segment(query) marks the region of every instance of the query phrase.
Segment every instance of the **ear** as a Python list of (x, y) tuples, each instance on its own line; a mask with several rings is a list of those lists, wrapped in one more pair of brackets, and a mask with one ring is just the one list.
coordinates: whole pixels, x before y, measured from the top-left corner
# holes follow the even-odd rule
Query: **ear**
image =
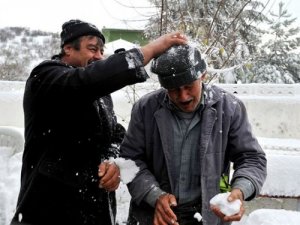
[(201, 81), (205, 80), (206, 78), (206, 76), (207, 72), (205, 71), (202, 75), (200, 79), (201, 79)]
[(69, 56), (73, 48), (72, 47), (70, 44), (67, 44), (63, 47), (65, 54)]

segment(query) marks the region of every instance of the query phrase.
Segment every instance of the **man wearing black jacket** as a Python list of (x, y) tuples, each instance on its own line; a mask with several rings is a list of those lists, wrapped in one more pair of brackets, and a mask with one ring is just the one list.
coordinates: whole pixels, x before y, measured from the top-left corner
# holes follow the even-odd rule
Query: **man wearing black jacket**
[(117, 122), (110, 93), (132, 84), (145, 81), (148, 77), (144, 67), (152, 58), (159, 55), (172, 46), (186, 43), (186, 38), (179, 33), (167, 34), (138, 49), (133, 49), (113, 55), (106, 59), (102, 56), (105, 39), (101, 32), (93, 25), (79, 20), (71, 20), (63, 24), (61, 35), (61, 53), (43, 62), (33, 69), (26, 83), (24, 98), (25, 130), (25, 146), (21, 176), (21, 185), (16, 212), (11, 224), (49, 225), (70, 224), (75, 225), (114, 224), (116, 210), (115, 193), (120, 181), (120, 171), (116, 165), (107, 161), (110, 157), (116, 157), (119, 152), (119, 146), (124, 136), (124, 128)]

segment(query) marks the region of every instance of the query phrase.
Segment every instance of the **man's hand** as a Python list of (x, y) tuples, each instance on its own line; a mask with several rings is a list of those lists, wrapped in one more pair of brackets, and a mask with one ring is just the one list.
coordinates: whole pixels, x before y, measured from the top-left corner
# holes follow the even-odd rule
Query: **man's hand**
[(153, 224), (156, 225), (160, 225), (177, 224), (177, 218), (172, 209), (171, 210), (171, 206), (176, 206), (177, 204), (175, 196), (170, 194), (162, 194), (158, 199), (156, 203), (154, 216), (154, 220)]
[(120, 171), (118, 166), (114, 163), (107, 161), (103, 161), (99, 166), (98, 173), (99, 179), (100, 177), (99, 187), (102, 188), (103, 188), (108, 191), (115, 191), (118, 187), (120, 183)]
[(211, 206), (211, 210), (219, 217), (224, 221), (226, 222), (235, 221), (240, 221), (245, 211), (245, 209), (243, 205), (243, 195), (242, 191), (239, 189), (232, 189), (231, 192), (231, 194), (229, 195), (227, 200), (230, 202), (232, 202), (237, 199), (241, 199), (240, 200), (242, 203), (241, 208), (240, 206), (240, 211), (236, 214), (231, 216), (227, 216), (223, 214), (217, 206)]
[(179, 32), (171, 32), (173, 33), (166, 34), (161, 36), (153, 41), (142, 47), (141, 48), (142, 53), (143, 51), (144, 59), (144, 65), (148, 64), (151, 59), (160, 55), (166, 51), (168, 49), (174, 45), (180, 45), (185, 44), (187, 43), (187, 39), (184, 35)]

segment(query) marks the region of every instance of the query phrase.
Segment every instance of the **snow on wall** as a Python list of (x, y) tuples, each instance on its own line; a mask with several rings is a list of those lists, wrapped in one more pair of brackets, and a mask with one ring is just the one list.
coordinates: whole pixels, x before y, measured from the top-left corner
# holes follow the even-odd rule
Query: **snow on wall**
[(231, 93), (235, 94), (244, 102), (248, 112), (249, 119), (251, 123), (254, 134), (259, 137), (276, 138), (289, 138), (300, 139), (300, 84), (227, 84), (223, 84), (218, 86), (220, 86)]
[[(300, 84), (285, 85), (265, 84), (217, 84), (221, 87), (230, 92), (235, 94), (244, 102), (247, 109), (249, 118), (255, 135), (259, 137), (276, 138), (283, 138), (300, 139)], [(24, 127), (22, 102), (25, 83), (23, 82), (18, 82), (0, 81), (0, 126), (11, 126)], [(126, 126), (130, 118), (130, 114), (132, 106), (128, 99), (125, 89), (123, 89), (111, 94), (114, 100), (115, 110), (118, 117), (121, 123)], [(147, 82), (142, 84), (137, 84), (139, 96), (145, 94), (151, 90), (151, 83)]]
[(23, 97), (25, 82), (7, 81), (0, 81), (0, 126), (7, 126), (24, 127), (24, 118), (22, 105)]
[[(217, 84), (221, 87), (230, 92), (235, 94), (244, 102), (247, 109), (249, 118), (255, 135), (259, 137), (276, 138), (285, 138), (300, 139), (300, 84), (285, 85), (283, 84), (278, 85), (272, 84)], [(24, 127), (22, 102), (25, 82), (18, 82), (0, 81), (0, 126), (11, 126)], [(112, 94), (114, 100), (115, 110), (118, 117), (121, 123), (126, 127), (130, 118), (130, 114), (132, 106), (128, 99), (125, 88)], [(151, 90), (151, 83), (147, 82), (142, 84), (136, 84), (139, 96), (145, 94)]]
[(259, 137), (258, 140), (264, 150), (266, 154), (267, 160), (267, 177), (260, 194), (271, 197), (300, 197), (300, 139), (293, 139), (265, 138)]
[(267, 177), (260, 194), (269, 196), (278, 197), (300, 197), (300, 151), (295, 152), (289, 151), (285, 151), (277, 152), (273, 150), (265, 150), (267, 158)]

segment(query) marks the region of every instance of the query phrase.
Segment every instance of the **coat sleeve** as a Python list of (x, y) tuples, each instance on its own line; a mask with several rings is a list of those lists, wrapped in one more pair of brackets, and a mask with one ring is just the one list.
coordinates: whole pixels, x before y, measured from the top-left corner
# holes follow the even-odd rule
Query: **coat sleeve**
[(40, 98), (54, 98), (59, 99), (60, 97), (71, 99), (77, 98), (79, 100), (83, 99), (85, 101), (89, 99), (93, 100), (103, 96), (107, 95), (128, 85), (140, 82), (143, 82), (149, 77), (143, 66), (143, 54), (137, 49), (132, 49), (132, 50), (113, 55), (104, 60), (95, 61), (86, 67), (73, 67), (65, 64), (58, 60), (49, 60), (42, 63), (33, 69), (27, 82), (31, 84), (32, 91), (40, 96)]
[(152, 190), (160, 186), (153, 174), (149, 169), (147, 165), (146, 146), (146, 142), (147, 138), (145, 135), (145, 128), (146, 124), (143, 118), (144, 118), (139, 102), (134, 105), (132, 110), (130, 123), (126, 134), (120, 150), (120, 156), (127, 159), (133, 160), (139, 168), (139, 171), (135, 177), (128, 185), (128, 189), (131, 195), (132, 199), (136, 204), (140, 204), (147, 194)]
[(266, 177), (266, 159), (265, 154), (262, 149), (257, 140), (252, 133), (251, 126), (248, 120), (246, 109), (243, 103), (239, 99), (236, 102), (236, 107), (231, 119), (231, 123), (228, 140), (228, 146), (230, 161), (234, 162), (233, 163), (234, 171), (232, 181), (233, 182), (239, 177), (248, 179), (253, 184), (255, 189), (255, 193), (246, 200), (250, 200), (259, 194)]
[(121, 124), (117, 123), (113, 132), (112, 141), (112, 142), (108, 150), (107, 158), (113, 157), (111, 158), (117, 158), (119, 156), (120, 150), (120, 145), (124, 137), (125, 131), (125, 129)]

